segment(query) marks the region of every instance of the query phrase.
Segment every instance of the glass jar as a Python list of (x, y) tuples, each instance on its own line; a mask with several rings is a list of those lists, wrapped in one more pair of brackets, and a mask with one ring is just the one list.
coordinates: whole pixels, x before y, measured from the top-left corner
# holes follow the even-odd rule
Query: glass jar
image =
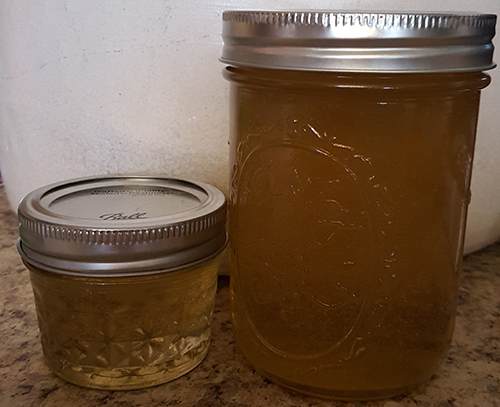
[(49, 186), (28, 195), (19, 207), (20, 237), (19, 250), (30, 272), (44, 353), (48, 365), (55, 374), (68, 381), (81, 386), (103, 389), (133, 389), (156, 385), (177, 378), (197, 366), (207, 354), (210, 337), (210, 322), (214, 304), (220, 253), (225, 244), (224, 217), (225, 202), (223, 194), (213, 187), (205, 184), (162, 178), (107, 177), (76, 180)]
[(224, 73), (231, 82), (231, 150), (232, 176), (229, 217), (233, 319), (237, 342), (245, 357), (259, 372), (282, 385), (304, 393), (338, 399), (377, 399), (404, 393), (430, 379), (450, 346), (456, 312), (458, 275), (461, 263), (480, 90), (489, 84), (489, 77), (481, 71), (492, 67), (491, 59), (495, 17), (487, 15), (464, 16), (302, 12), (225, 12), (223, 61), (231, 65)]

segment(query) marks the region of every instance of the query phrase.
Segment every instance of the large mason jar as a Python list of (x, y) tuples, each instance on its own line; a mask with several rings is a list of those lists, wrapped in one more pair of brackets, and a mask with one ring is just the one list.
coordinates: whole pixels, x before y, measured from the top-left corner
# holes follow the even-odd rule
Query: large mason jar
[(224, 74), (231, 82), (231, 145), (230, 244), (234, 330), (240, 350), (259, 372), (280, 384), (305, 393), (340, 399), (374, 399), (407, 392), (430, 378), (447, 352), (453, 332), (466, 216), (480, 92), (490, 81), (483, 71), (492, 68), (492, 46), (496, 17), (491, 15), (231, 11), (224, 14), (224, 48), (222, 61), (229, 65)]

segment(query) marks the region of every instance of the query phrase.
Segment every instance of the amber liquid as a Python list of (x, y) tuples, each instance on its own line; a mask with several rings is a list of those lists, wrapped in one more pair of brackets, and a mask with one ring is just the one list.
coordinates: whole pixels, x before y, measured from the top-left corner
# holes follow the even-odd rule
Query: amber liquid
[(103, 389), (133, 389), (156, 385), (177, 378), (197, 366), (207, 353), (210, 337), (210, 323), (216, 289), (218, 261), (212, 260), (195, 267), (148, 276), (111, 278), (79, 278), (54, 274), (31, 268), (31, 278), (37, 311), (43, 350), (49, 367), (61, 378), (81, 386)]
[(225, 74), (231, 81), (231, 117), (232, 179), (230, 203), (230, 240), (234, 328), (238, 345), (250, 363), (260, 372), (283, 385), (305, 393), (341, 399), (374, 399), (403, 393), (428, 380), (435, 371), (451, 343), (456, 307), (458, 274), (461, 258), (480, 91), (490, 80), (485, 74), (388, 75), (317, 73), (230, 69)]

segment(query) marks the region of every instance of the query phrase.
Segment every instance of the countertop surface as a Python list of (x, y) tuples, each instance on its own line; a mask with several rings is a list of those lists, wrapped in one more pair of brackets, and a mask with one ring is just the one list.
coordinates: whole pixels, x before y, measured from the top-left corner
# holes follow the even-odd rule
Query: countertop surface
[(440, 370), (426, 386), (408, 396), (382, 402), (361, 404), (337, 403), (304, 397), (290, 393), (262, 378), (248, 367), (235, 347), (231, 328), (227, 279), (221, 278), (213, 324), (213, 339), (210, 351), (204, 362), (189, 374), (173, 382), (149, 389), (125, 392), (111, 392), (88, 390), (66, 383), (54, 376), (45, 365), (41, 349), (31, 287), (28, 275), (16, 252), (17, 222), (13, 213), (9, 211), (3, 190), (0, 186), (0, 406), (12, 407), (21, 406), (121, 406), (202, 406), (259, 407), (318, 406), (429, 406), (446, 407), (455, 406), (500, 407), (500, 243), (467, 257), (465, 261), (455, 334), (452, 347), (446, 360)]

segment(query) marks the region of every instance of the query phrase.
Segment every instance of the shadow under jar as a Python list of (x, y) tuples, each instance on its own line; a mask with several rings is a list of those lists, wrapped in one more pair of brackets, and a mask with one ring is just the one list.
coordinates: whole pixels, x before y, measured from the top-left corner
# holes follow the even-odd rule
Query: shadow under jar
[(156, 385), (175, 379), (197, 366), (207, 354), (210, 338), (210, 324), (216, 290), (219, 255), (225, 244), (225, 200), (222, 193), (210, 185), (166, 178), (106, 177), (74, 180), (49, 186), (33, 192), (24, 199), (19, 208), (20, 236), (19, 250), (30, 273), (34, 294), (44, 355), (51, 370), (63, 379), (81, 386), (103, 389), (133, 389)]
[(430, 379), (448, 350), (453, 331), (467, 207), (470, 199), (469, 187), (481, 88), (487, 86), (490, 78), (481, 71), (492, 68), (492, 39), (496, 18), (490, 15), (379, 14), (311, 12), (225, 12), (224, 17), (224, 47), (225, 77), (231, 81), (231, 161), (232, 167), (229, 224), (234, 329), (240, 350), (257, 370), (277, 383), (304, 393), (336, 399), (377, 399), (404, 393)]

